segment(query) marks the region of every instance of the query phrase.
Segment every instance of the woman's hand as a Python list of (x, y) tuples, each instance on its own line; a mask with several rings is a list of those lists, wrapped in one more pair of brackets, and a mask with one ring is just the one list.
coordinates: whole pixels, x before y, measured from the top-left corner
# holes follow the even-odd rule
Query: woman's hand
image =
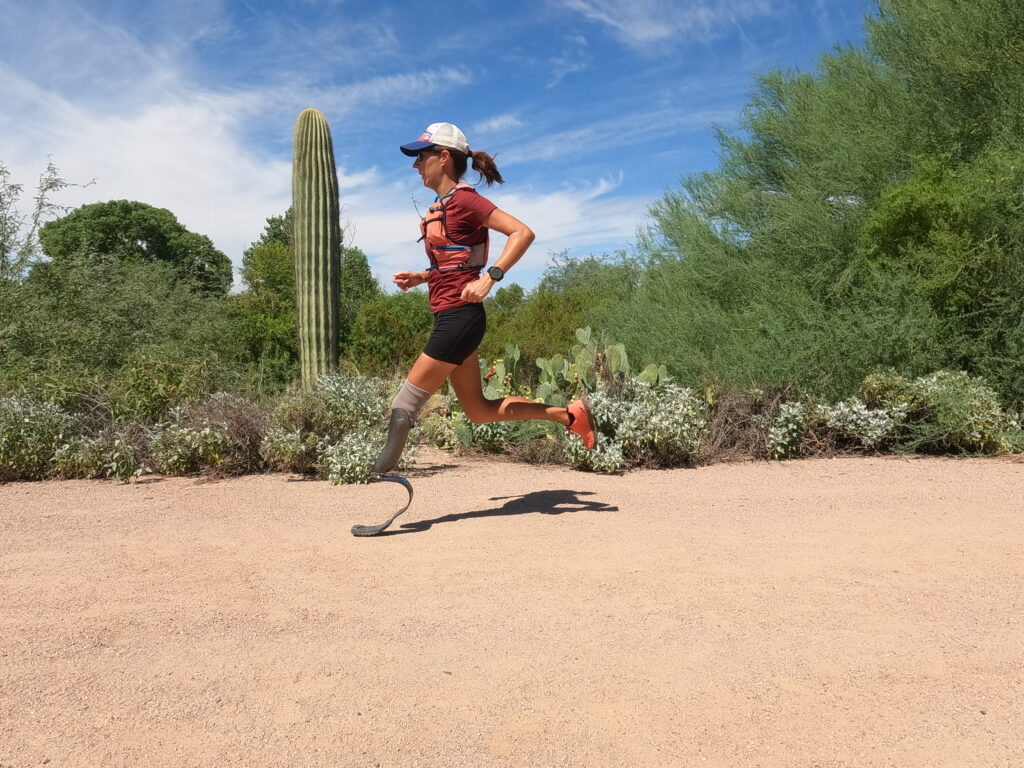
[(397, 273), (393, 276), (393, 281), (402, 291), (406, 291), (427, 281), (428, 277), (425, 272), (415, 272), (405, 271)]
[(485, 299), (494, 283), (489, 276), (484, 276), (479, 279), (469, 283), (464, 287), (460, 298), (464, 301), (475, 303), (480, 303)]

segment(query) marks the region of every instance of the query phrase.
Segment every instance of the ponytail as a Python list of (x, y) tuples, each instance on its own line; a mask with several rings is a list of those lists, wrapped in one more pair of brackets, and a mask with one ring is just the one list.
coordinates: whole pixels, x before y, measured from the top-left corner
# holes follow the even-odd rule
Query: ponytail
[(487, 186), (491, 186), (495, 183), (504, 183), (504, 180), (496, 165), (493, 157), (487, 153), (480, 151), (475, 152), (470, 152), (473, 170), (478, 172), (483, 180), (484, 179)]
[(478, 172), (481, 178), (488, 187), (496, 183), (504, 183), (504, 179), (498, 169), (492, 156), (485, 152), (477, 151), (465, 154), (458, 151), (448, 149), (453, 159), (455, 173), (457, 178), (461, 178), (467, 170), (468, 160), (472, 158), (472, 167), (474, 171)]

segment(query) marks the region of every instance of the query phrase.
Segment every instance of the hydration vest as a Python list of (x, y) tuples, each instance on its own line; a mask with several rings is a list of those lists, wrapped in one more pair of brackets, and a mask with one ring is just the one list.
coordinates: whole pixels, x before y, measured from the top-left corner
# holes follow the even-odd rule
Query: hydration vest
[(448, 231), (446, 217), (446, 206), (458, 189), (474, 189), (471, 185), (461, 182), (442, 197), (437, 197), (420, 223), (421, 236), (418, 240), (425, 241), (426, 250), (432, 266), (427, 269), (442, 273), (470, 270), (479, 270), (487, 263), (489, 246), (489, 236), (485, 227), (483, 239), (475, 243), (458, 242), (452, 238)]

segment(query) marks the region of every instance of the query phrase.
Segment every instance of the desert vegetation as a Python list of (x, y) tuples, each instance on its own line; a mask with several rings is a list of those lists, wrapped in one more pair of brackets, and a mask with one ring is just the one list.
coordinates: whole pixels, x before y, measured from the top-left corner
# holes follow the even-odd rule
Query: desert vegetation
[[(736, 131), (718, 130), (719, 167), (684, 178), (651, 207), (652, 221), (633, 252), (575, 258), (556, 254), (536, 287), (502, 286), (487, 301), (489, 329), (480, 354), (488, 397), (515, 393), (558, 404), (580, 391), (590, 392), (603, 439), (599, 451), (585, 453), (555, 425), (541, 422), (473, 425), (446, 390), (434, 397), (418, 427), (419, 439), (447, 449), (490, 451), (597, 471), (706, 463), (734, 457), (787, 458), (831, 452), (912, 452), (987, 454), (1024, 450), (1020, 420), (1024, 389), (1024, 6), (1007, 0), (980, 0), (968, 7), (950, 0), (884, 0), (867, 22), (866, 42), (825, 53), (811, 72), (766, 72), (755, 81)], [(51, 163), (31, 196), (0, 163), (0, 480), (76, 477), (130, 478), (142, 472), (232, 474), (274, 470), (314, 473), (341, 483), (367, 480), (398, 377), (419, 353), (432, 325), (425, 293), (389, 294), (374, 279), (361, 249), (341, 245), (335, 329), (324, 357), (332, 371), (301, 388), (292, 209), (270, 219), (243, 256), (239, 291), (231, 292), (231, 263), (206, 236), (186, 230), (170, 211), (119, 199), (65, 211), (54, 202), (67, 183)]]

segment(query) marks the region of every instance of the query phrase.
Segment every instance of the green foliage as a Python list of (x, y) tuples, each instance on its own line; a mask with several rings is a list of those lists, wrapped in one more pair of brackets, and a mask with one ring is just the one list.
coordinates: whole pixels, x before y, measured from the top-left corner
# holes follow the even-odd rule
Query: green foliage
[(892, 371), (880, 371), (867, 377), (862, 388), (862, 396), (869, 405), (890, 409), (903, 409), (906, 413), (906, 433), (901, 442), (901, 449), (906, 451), (936, 453), (996, 454), (1013, 450), (1019, 444), (1020, 428), (1011, 415), (1004, 411), (995, 392), (981, 379), (960, 371), (941, 371), (909, 380)]
[[(517, 304), (518, 309), (494, 307), (493, 300), (489, 298), (485, 304), (488, 313), (488, 330), (479, 349), (481, 356), (488, 359), (497, 358), (508, 344), (516, 344), (522, 351), (525, 360), (551, 355), (551, 350), (566, 349), (572, 342), (574, 330), (578, 325), (585, 308), (580, 297), (565, 296), (550, 288), (539, 287), (531, 292), (528, 299)], [(502, 300), (513, 298), (503, 294)]]
[(260, 448), (266, 432), (266, 422), (255, 405), (226, 393), (216, 393), (204, 402), (190, 408), (176, 409), (170, 413), (170, 420), (157, 425), (150, 430), (149, 453), (155, 471), (169, 475), (183, 475), (201, 472), (222, 475), (237, 475), (260, 471), (262, 467)]
[(571, 258), (565, 253), (554, 256), (539, 285), (527, 295), (516, 283), (500, 289), (484, 303), (488, 313), (488, 332), (480, 348), (481, 356), (487, 359), (497, 358), (509, 344), (516, 345), (528, 361), (551, 356), (554, 350), (567, 350), (575, 341), (575, 330), (589, 323), (598, 326), (607, 326), (604, 317), (606, 309), (618, 305), (630, 296), (640, 280), (641, 266), (637, 261), (623, 254), (599, 257)]
[(154, 428), (149, 447), (150, 455), (155, 470), (166, 475), (184, 475), (194, 473), (205, 467), (217, 468), (230, 448), (230, 440), (227, 435), (215, 428), (207, 426), (197, 430), (170, 421)]
[[(323, 477), (335, 484), (352, 483), (368, 483), (374, 476), (372, 465), (380, 452), (383, 443), (367, 442), (365, 433), (351, 432), (342, 436), (338, 441), (331, 443), (323, 441), (318, 445), (319, 467)], [(399, 466), (408, 466), (409, 460), (407, 450)]]
[(392, 295), (382, 294), (365, 299), (357, 315), (343, 355), (366, 375), (387, 376), (408, 370), (421, 353), (432, 328), (432, 320), (426, 292), (411, 291)]
[(995, 454), (1018, 451), (1024, 448), (1024, 434), (1016, 415), (1003, 409), (995, 392), (980, 379), (962, 372), (940, 371), (910, 380), (891, 369), (880, 369), (866, 376), (857, 396), (832, 405), (814, 403), (808, 400), (783, 403), (767, 424), (769, 448), (772, 458), (790, 458), (832, 448), (951, 454)]
[(900, 436), (907, 417), (907, 407), (899, 404), (887, 409), (869, 408), (865, 402), (856, 397), (831, 405), (820, 405), (817, 409), (817, 416), (832, 433), (839, 438), (851, 441), (869, 450), (878, 450), (892, 445)]
[(54, 452), (52, 476), (65, 479), (78, 478), (86, 479), (111, 478), (124, 482), (128, 482), (144, 473), (152, 471), (144, 462), (145, 440), (137, 435), (135, 430), (117, 425), (111, 425), (104, 428), (95, 436), (79, 435), (73, 437)]
[[(372, 465), (384, 444), (391, 401), (398, 384), (382, 379), (335, 374), (321, 377), (310, 391), (299, 390), (288, 394), (279, 401), (271, 418), (271, 426), (262, 445), (262, 455), (270, 468), (320, 476), (336, 482), (368, 482), (372, 475)], [(420, 430), (414, 429), (399, 467), (407, 467), (412, 458)]]
[(298, 353), (294, 290), (294, 268), (292, 250), (278, 239), (246, 249), (243, 255), (242, 280), (248, 290), (228, 297), (227, 312), (236, 325), (245, 356), (258, 371), (257, 389), (261, 392), (284, 389), (298, 372), (297, 357)]
[(374, 298), (382, 296), (383, 292), (371, 272), (366, 255), (361, 249), (353, 247), (344, 249), (341, 285), (341, 310), (342, 314), (340, 339), (343, 348), (350, 342), (359, 313), (366, 302)]
[(225, 295), (233, 283), (231, 263), (223, 253), (215, 248), (209, 238), (186, 229), (169, 210), (154, 207), (140, 202), (116, 200), (86, 205), (61, 218), (47, 223), (39, 229), (39, 239), (43, 250), (52, 260), (54, 268), (58, 269), (69, 260), (115, 257), (126, 262), (169, 265), (174, 275), (210, 295)]
[(313, 474), (316, 470), (318, 440), (314, 434), (304, 434), (298, 430), (290, 431), (273, 425), (268, 431), (261, 445), (261, 456), (270, 470), (295, 472), (301, 474)]
[(62, 178), (56, 166), (49, 159), (46, 169), (39, 175), (31, 214), (19, 213), (18, 205), (24, 190), (23, 185), (11, 181), (9, 168), (0, 161), (0, 280), (19, 279), (38, 257), (39, 246), (38, 237), (39, 229), (48, 219), (67, 212), (68, 208), (57, 204), (52, 199), (53, 195), (70, 186), (89, 186), (73, 184)]
[(337, 176), (331, 134), (325, 117), (318, 109), (306, 108), (297, 118), (295, 127), (292, 183), (294, 222), (292, 231), (295, 260), (295, 291), (301, 379), (305, 388), (310, 389), (318, 377), (332, 372), (337, 368), (339, 356), (341, 249), (340, 211)]
[[(576, 396), (599, 389), (614, 388), (630, 375), (629, 359), (624, 345), (613, 343), (607, 331), (602, 331), (599, 341), (590, 328), (575, 329), (576, 343), (570, 350), (567, 358), (557, 354), (550, 358), (537, 358), (536, 363), (541, 372), (536, 396), (550, 404), (565, 405)], [(656, 380), (659, 366), (654, 366)], [(650, 379), (650, 371), (644, 371)]]
[(278, 243), (292, 248), (294, 237), (294, 209), (290, 206), (282, 216), (267, 217), (264, 231), (256, 241), (252, 243), (247, 252), (262, 245)]
[(635, 365), (663, 361), (675, 379), (696, 386), (781, 388), (791, 384), (824, 397), (842, 397), (876, 365), (893, 366), (912, 377), (949, 366), (985, 376), (1011, 402), (1024, 400), (1024, 232), (1020, 213), (1024, 204), (1024, 49), (1020, 44), (1024, 6), (1004, 0), (982, 0), (969, 9), (954, 0), (883, 2), (881, 16), (870, 23), (866, 49), (842, 48), (822, 57), (813, 72), (771, 72), (759, 77), (735, 134), (718, 131), (722, 161), (715, 171), (690, 176), (651, 208), (653, 225), (639, 241), (645, 269), (636, 290), (601, 310), (598, 320), (629, 348)]
[(265, 301), (270, 308), (279, 312), (285, 308), (294, 310), (295, 291), (293, 255), (290, 247), (285, 243), (274, 240), (263, 244), (256, 245), (244, 252), (241, 273), (242, 281), (248, 292)]
[(177, 282), (167, 266), (123, 263), (113, 257), (83, 259), (71, 258), (59, 268), (50, 263), (38, 265), (23, 284), (9, 284), (4, 305), (0, 307), (0, 345), (7, 365), (23, 365), (34, 368), (43, 359), (59, 360), (62, 367), (107, 371), (119, 369), (141, 347), (157, 344), (176, 344), (191, 349), (211, 349), (231, 356), (231, 333), (216, 301)]
[(968, 3), (952, 0), (881, 0), (879, 17), (867, 19), (868, 48), (887, 69), (899, 74), (908, 95), (906, 120), (915, 128), (918, 151), (950, 152), (956, 164), (969, 159), (992, 142), (1009, 139), (1018, 142), (1024, 133), (1024, 7), (1016, 0), (978, 0)]
[(110, 413), (114, 419), (126, 422), (150, 424), (163, 420), (174, 407), (197, 403), (214, 392), (236, 383), (230, 370), (225, 370), (216, 357), (202, 354), (187, 354), (179, 347), (146, 347), (133, 354), (110, 381), (108, 392)]
[(55, 453), (81, 430), (81, 418), (54, 404), (36, 402), (24, 397), (14, 396), (0, 398), (0, 481), (44, 479), (50, 472)]
[(215, 390), (244, 387), (249, 376), (235, 362), (241, 357), (234, 322), (223, 310), (225, 299), (212, 298), (176, 279), (170, 265), (126, 263), (114, 257), (83, 259), (72, 257), (58, 269), (51, 263), (37, 264), (25, 281), (0, 287), (0, 391), (17, 392), (77, 408), (104, 409), (121, 420), (159, 421), (170, 405), (192, 402)]
[(596, 392), (589, 399), (599, 434), (597, 451), (587, 451), (579, 440), (566, 434), (561, 436), (569, 463), (576, 468), (607, 472), (619, 471), (630, 466), (669, 467), (690, 465), (699, 451), (707, 426), (707, 410), (704, 402), (689, 389), (670, 383), (657, 387), (634, 378), (626, 378), (619, 390)]
[(946, 363), (975, 370), (1011, 399), (1024, 399), (1024, 328), (1019, 321), (1024, 312), (1024, 221), (1019, 213), (1024, 207), (1024, 151), (1018, 148), (995, 147), (977, 156), (969, 166), (952, 167), (948, 157), (919, 157), (909, 178), (886, 189), (865, 223), (862, 236), (866, 258), (888, 271), (902, 270), (911, 276), (917, 296), (928, 305), (937, 326), (935, 343), (941, 352), (937, 357)]
[(898, 449), (899, 441), (904, 437), (907, 409), (903, 404), (888, 408), (871, 407), (859, 398), (855, 397), (832, 405), (798, 401), (782, 403), (772, 419), (761, 421), (767, 425), (767, 444), (770, 457), (778, 459), (791, 458), (835, 449), (876, 451)]
[(768, 428), (768, 442), (771, 458), (781, 459), (794, 457), (798, 455), (803, 435), (807, 427), (807, 410), (805, 404), (801, 402), (788, 402), (782, 404)]

